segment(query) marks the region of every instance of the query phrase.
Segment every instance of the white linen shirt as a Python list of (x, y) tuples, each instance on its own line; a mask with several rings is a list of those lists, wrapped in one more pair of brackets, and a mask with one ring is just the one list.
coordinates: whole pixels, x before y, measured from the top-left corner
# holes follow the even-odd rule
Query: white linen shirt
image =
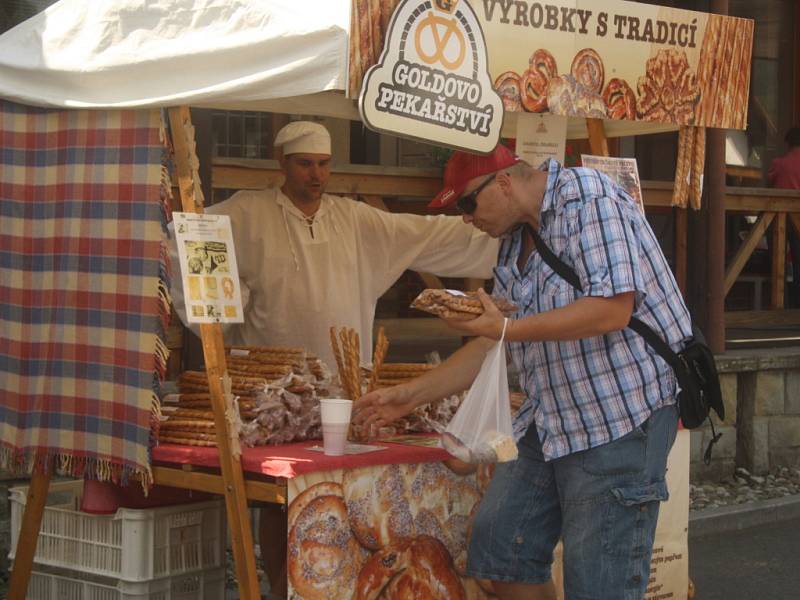
[[(302, 347), (316, 354), (332, 367), (336, 364), (330, 346), (330, 327), (350, 327), (359, 332), (362, 362), (370, 362), (372, 354), (372, 332), (377, 301), (407, 269), (434, 273), (441, 276), (490, 278), (497, 258), (498, 242), (463, 222), (460, 217), (416, 215), (386, 212), (347, 198), (324, 194), (312, 225), (308, 225), (302, 212), (278, 188), (258, 191), (240, 191), (224, 202), (208, 207), (207, 213), (230, 215), (242, 292), (245, 323), (225, 326), (226, 343)], [(175, 276), (172, 285), (173, 302), (182, 321), (186, 324), (181, 278)], [(177, 249), (172, 241), (173, 264), (177, 264)]]

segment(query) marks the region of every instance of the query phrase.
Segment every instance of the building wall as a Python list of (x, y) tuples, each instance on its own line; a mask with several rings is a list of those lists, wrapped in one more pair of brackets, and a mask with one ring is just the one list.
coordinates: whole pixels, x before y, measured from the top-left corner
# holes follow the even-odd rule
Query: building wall
[(747, 350), (727, 353), (716, 358), (718, 366), (725, 410), (725, 420), (717, 426), (718, 419), (714, 419), (717, 432), (724, 435), (714, 447), (711, 462), (708, 466), (703, 462), (703, 455), (712, 436), (710, 425), (691, 431), (691, 476), (693, 480), (729, 478), (736, 467), (743, 467), (754, 474), (764, 474), (782, 466), (800, 466), (800, 348), (783, 349)]

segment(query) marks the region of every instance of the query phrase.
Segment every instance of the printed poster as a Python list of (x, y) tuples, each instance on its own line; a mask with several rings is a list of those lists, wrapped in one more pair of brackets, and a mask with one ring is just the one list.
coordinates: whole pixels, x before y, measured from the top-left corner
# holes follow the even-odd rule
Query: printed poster
[[(417, 590), (420, 598), (488, 600), (496, 597), (489, 583), (468, 577), (465, 572), (469, 531), (479, 503), (491, 479), (493, 466), (482, 465), (472, 472), (452, 468), (445, 462), (381, 465), (306, 474), (290, 479), (288, 483), (288, 531), (287, 560), (289, 600), (351, 600), (357, 598), (405, 598), (404, 591)], [(684, 599), (688, 588), (689, 431), (681, 430), (669, 456), (667, 478), (671, 499), (661, 505), (649, 580), (645, 600)], [(554, 551), (553, 577), (558, 599), (563, 600), (562, 548), (560, 543)], [(431, 564), (439, 565), (435, 573), (425, 566)]]
[(562, 164), (564, 163), (567, 129), (567, 118), (562, 116), (547, 114), (520, 114), (517, 120), (516, 141), (516, 154), (533, 167), (537, 167), (547, 160), (552, 158)]
[(588, 155), (581, 154), (581, 158), (582, 166), (603, 172), (624, 189), (636, 202), (641, 211), (644, 213), (644, 208), (642, 196), (641, 185), (638, 172), (638, 166), (636, 160), (632, 158), (622, 158)]
[(688, 569), (689, 474), (690, 456), (690, 431), (682, 428), (678, 433), (668, 458), (666, 479), (670, 496), (668, 501), (661, 504), (655, 537), (655, 541), (651, 561), (651, 570), (644, 600), (682, 600), (687, 598), (689, 578)]
[(187, 318), (190, 323), (243, 323), (243, 316), (240, 285), (230, 222), (228, 215), (218, 215), (174, 212), (173, 219), (184, 290)]
[[(348, 87), (351, 98), (363, 92), (365, 74), (379, 59), (388, 74), (405, 63), (423, 63), (403, 94), (387, 93), (385, 102), (409, 116), (403, 135), (439, 141), (413, 120), (422, 113), (434, 120), (449, 118), (450, 105), (461, 102), (480, 123), (493, 88), (502, 99), (502, 110), (513, 112), (552, 113), (566, 116), (738, 129), (746, 128), (753, 42), (754, 20), (619, 0), (550, 0), (546, 2), (518, 0), (353, 0)], [(489, 90), (483, 84), (470, 90), (469, 105), (462, 103), (467, 97), (439, 93), (431, 84), (452, 74), (469, 77), (468, 73), (456, 73), (451, 67), (464, 56), (481, 56), (480, 69), (473, 68), (472, 78), (483, 77), (483, 54), (488, 54)], [(432, 92), (430, 110), (423, 111), (404, 93), (419, 97), (419, 90)], [(410, 59), (403, 49), (422, 35), (421, 52)], [(393, 40), (400, 40), (400, 51), (387, 59), (387, 48)], [(442, 113), (436, 114), (435, 100), (443, 101)], [(398, 6), (389, 20), (391, 7)]]
[(465, 576), (468, 535), (471, 520), (490, 478), (490, 467), (484, 466), (469, 474), (457, 474), (442, 462), (382, 465), (303, 475), (289, 480), (287, 567), (290, 600), (350, 600), (356, 598), (420, 598), (488, 600), (495, 597), (489, 583)]

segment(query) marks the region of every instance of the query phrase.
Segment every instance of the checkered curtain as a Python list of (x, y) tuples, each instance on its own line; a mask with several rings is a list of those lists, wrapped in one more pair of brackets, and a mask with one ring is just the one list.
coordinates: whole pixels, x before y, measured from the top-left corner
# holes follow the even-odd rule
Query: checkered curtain
[(159, 411), (156, 390), (165, 370), (167, 352), (164, 340), (169, 317), (168, 266), (165, 242), (169, 187), (163, 164), (164, 151), (162, 121), (159, 110), (53, 110), (34, 108), (0, 100), (0, 467), (17, 472), (30, 472), (32, 468), (51, 468), (68, 475), (126, 483), (131, 475), (140, 476), (146, 486), (151, 481), (150, 450), (157, 434)]

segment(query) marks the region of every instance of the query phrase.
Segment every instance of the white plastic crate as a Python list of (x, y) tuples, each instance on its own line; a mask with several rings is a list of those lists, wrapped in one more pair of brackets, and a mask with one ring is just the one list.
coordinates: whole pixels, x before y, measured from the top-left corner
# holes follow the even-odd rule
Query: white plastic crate
[[(79, 511), (83, 489), (83, 480), (51, 483), (40, 530), (34, 561), (40, 564), (65, 568), (127, 581), (146, 581), (187, 572), (224, 566), (226, 560), (224, 505), (223, 499), (145, 509), (118, 509), (114, 515), (94, 515)], [(13, 559), (25, 506), (28, 486), (11, 488), (11, 551), (9, 556)]]
[(141, 582), (127, 582), (119, 580), (111, 580), (103, 582), (84, 579), (80, 574), (59, 574), (39, 571), (34, 568), (31, 573), (26, 600), (222, 600), (225, 595), (225, 568), (220, 568)]

